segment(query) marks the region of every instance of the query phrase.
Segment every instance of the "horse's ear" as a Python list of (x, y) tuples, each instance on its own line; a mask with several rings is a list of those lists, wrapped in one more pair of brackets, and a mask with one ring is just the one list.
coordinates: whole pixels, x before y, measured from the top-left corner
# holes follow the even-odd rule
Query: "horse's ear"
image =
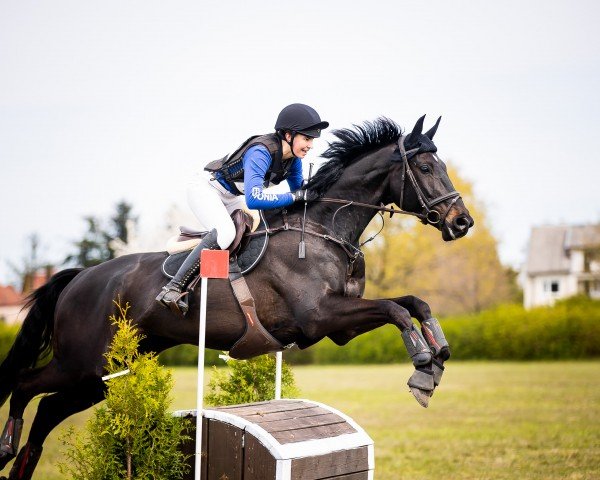
[(422, 133), (423, 126), (425, 117), (425, 115), (424, 115), (418, 119), (410, 135), (409, 136), (409, 144), (412, 144), (412, 142), (417, 142)]
[(425, 133), (425, 136), (432, 140), (436, 132), (440, 122), (441, 118), (441, 115), (437, 120), (435, 124), (429, 131)]

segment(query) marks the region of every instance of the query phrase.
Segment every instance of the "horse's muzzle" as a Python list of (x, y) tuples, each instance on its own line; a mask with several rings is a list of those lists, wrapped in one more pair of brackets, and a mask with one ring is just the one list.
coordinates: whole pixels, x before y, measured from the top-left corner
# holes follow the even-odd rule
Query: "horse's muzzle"
[(463, 213), (455, 216), (450, 220), (445, 222), (442, 229), (442, 236), (443, 240), (447, 241), (451, 241), (462, 237), (466, 235), (468, 231), (474, 224), (474, 220), (467, 214)]

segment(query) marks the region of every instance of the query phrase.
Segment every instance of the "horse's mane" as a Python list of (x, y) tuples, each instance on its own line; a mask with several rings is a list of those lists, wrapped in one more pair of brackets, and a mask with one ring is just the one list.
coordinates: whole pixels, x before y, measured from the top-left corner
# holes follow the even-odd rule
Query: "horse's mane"
[(327, 189), (340, 178), (345, 169), (361, 156), (368, 152), (396, 141), (403, 133), (401, 127), (393, 121), (385, 117), (380, 117), (372, 122), (367, 121), (360, 125), (353, 125), (354, 129), (339, 129), (332, 132), (339, 140), (329, 143), (327, 150), (320, 156), (329, 160), (321, 166), (309, 183), (307, 187), (320, 195), (324, 194)]

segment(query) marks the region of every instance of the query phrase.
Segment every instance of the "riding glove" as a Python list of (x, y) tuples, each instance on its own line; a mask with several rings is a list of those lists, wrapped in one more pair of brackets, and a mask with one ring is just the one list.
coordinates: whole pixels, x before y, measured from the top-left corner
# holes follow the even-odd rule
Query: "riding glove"
[(304, 201), (311, 202), (319, 198), (319, 194), (313, 191), (309, 190), (305, 190), (301, 189), (293, 192), (291, 192), (294, 199), (294, 202), (300, 201)]

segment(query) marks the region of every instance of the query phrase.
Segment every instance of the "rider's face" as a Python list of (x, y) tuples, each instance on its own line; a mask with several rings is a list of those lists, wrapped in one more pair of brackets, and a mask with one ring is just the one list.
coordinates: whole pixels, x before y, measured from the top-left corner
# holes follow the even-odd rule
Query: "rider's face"
[[(300, 134), (295, 134), (293, 142), (293, 154), (295, 157), (304, 158), (308, 152), (313, 146), (313, 138)], [(291, 136), (288, 132), (289, 138), (288, 141), (291, 140)]]

